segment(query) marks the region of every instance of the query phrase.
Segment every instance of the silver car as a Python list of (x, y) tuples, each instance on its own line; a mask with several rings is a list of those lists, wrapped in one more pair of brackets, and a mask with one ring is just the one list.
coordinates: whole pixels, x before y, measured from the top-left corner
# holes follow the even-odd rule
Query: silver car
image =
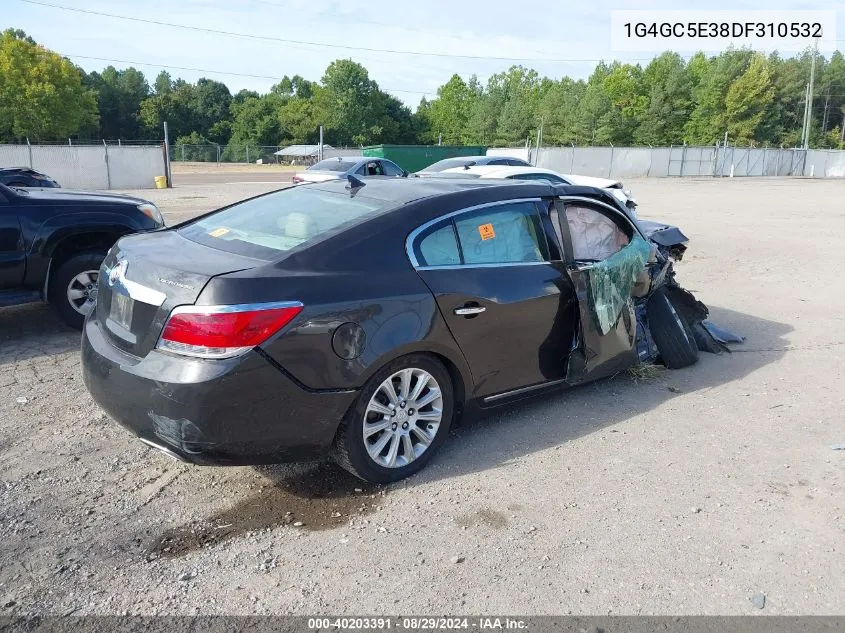
[(384, 158), (350, 157), (337, 157), (320, 161), (301, 172), (296, 173), (293, 177), (293, 183), (322, 182), (332, 180), (343, 179), (350, 175), (359, 176), (374, 176), (407, 177), (409, 173), (393, 162)]

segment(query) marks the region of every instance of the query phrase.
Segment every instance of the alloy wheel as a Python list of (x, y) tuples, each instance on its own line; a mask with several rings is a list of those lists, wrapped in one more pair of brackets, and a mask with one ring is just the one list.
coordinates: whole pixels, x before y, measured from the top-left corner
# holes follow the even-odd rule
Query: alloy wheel
[(443, 417), (443, 399), (440, 387), (434, 377), (426, 371), (418, 368), (407, 368), (396, 372), (381, 383), (369, 401), (364, 415), (363, 432), (364, 445), (371, 459), (380, 466), (390, 468), (401, 468), (416, 460), (430, 447), (438, 432)]
[(87, 315), (92, 309), (96, 300), (97, 294), (97, 283), (99, 271), (95, 270), (82, 271), (70, 280), (66, 293), (68, 301), (75, 311), (83, 315)]

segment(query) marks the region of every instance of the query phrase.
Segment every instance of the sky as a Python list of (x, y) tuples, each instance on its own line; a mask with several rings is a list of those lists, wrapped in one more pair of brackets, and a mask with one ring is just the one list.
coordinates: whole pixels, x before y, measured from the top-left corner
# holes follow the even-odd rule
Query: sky
[[(600, 59), (646, 63), (659, 51), (622, 53), (612, 50), (610, 37), (611, 9), (698, 9), (702, 3), (695, 0), (581, 1), (537, 0), (521, 3), (514, 0), (382, 0), (378, 2), (355, 0), (34, 0), (1, 0), (4, 27), (21, 28), (41, 44), (67, 57), (87, 71), (100, 70), (110, 64), (120, 69), (132, 65), (144, 72), (151, 84), (160, 69), (192, 82), (203, 76), (224, 82), (233, 94), (242, 88), (265, 92), (284, 75), (298, 75), (318, 81), (331, 60), (351, 58), (365, 66), (381, 87), (414, 108), (423, 96), (434, 98), (438, 87), (456, 73), (466, 78), (475, 73), (482, 80), (517, 63), (537, 70), (542, 76), (586, 78)], [(807, 2), (780, 0), (735, 1), (710, 4), (708, 9), (836, 9), (838, 49), (845, 49), (845, 2)], [(252, 35), (252, 39), (85, 13), (80, 10)], [(78, 11), (71, 11), (34, 2), (64, 6)], [(377, 49), (406, 52), (383, 52), (359, 49)]]

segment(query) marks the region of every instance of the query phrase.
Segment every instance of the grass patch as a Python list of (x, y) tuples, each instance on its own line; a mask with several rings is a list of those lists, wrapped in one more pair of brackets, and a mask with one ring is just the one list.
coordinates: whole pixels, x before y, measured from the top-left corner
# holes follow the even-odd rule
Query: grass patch
[(635, 383), (646, 382), (651, 381), (659, 377), (664, 370), (663, 366), (650, 363), (639, 363), (626, 370)]

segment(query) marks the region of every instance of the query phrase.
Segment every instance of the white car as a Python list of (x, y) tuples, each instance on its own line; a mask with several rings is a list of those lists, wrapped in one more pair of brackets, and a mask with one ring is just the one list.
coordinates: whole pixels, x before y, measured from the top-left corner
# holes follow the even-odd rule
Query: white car
[(560, 174), (552, 170), (538, 167), (500, 166), (485, 165), (453, 168), (439, 172), (440, 176), (501, 179), (536, 180), (545, 180), (553, 184), (566, 184), (601, 188), (605, 189), (635, 214), (637, 203), (631, 192), (623, 186), (621, 182), (603, 178), (566, 174)]

